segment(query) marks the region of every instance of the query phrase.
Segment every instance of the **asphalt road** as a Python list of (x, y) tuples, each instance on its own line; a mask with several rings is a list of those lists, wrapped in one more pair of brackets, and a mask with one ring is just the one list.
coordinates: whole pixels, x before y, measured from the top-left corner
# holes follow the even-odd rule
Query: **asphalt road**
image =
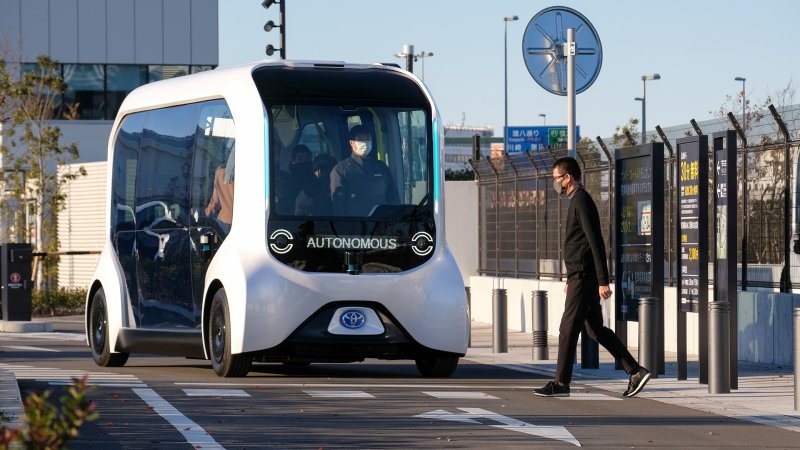
[(166, 449), (215, 448), (238, 449), (282, 448), (545, 448), (582, 446), (600, 448), (668, 447), (673, 448), (784, 448), (796, 446), (797, 436), (794, 432), (724, 417), (640, 398), (624, 399), (619, 392), (610, 392), (574, 383), (570, 399), (539, 398), (530, 391), (546, 382), (533, 375), (463, 360), (451, 379), (421, 378), (412, 362), (367, 361), (355, 364), (317, 364), (298, 369), (276, 364), (256, 364), (247, 378), (218, 379), (206, 361), (132, 355), (125, 367), (109, 369), (95, 366), (78, 335), (56, 334), (48, 338), (0, 336), (0, 367), (16, 372), (23, 396), (35, 391), (54, 390), (54, 399), (73, 376), (88, 372), (100, 418), (81, 427), (79, 437), (69, 442), (70, 449)]

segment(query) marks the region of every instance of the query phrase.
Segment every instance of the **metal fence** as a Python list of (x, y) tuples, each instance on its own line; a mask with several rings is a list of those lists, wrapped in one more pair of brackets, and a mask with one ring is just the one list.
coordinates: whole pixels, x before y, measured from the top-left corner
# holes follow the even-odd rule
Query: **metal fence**
[[(738, 241), (739, 281), (743, 288), (770, 288), (786, 292), (800, 288), (800, 220), (798, 214), (800, 187), (797, 182), (800, 141), (800, 104), (747, 116), (746, 132), (738, 128)], [(483, 275), (523, 278), (563, 279), (566, 275), (561, 251), (568, 201), (552, 189), (552, 164), (558, 158), (567, 154), (566, 149), (550, 149), (541, 152), (506, 154), (470, 160), (479, 186), (479, 272)], [(582, 168), (584, 185), (598, 206), (610, 270), (614, 273), (614, 153), (617, 148), (633, 144), (628, 138), (618, 136), (579, 144), (576, 157)], [(657, 127), (658, 133), (647, 136), (648, 141), (665, 142), (665, 184), (664, 189), (665, 285), (674, 286), (678, 263), (676, 222), (677, 194), (675, 140), (690, 135), (714, 133), (739, 127), (735, 117), (730, 117), (662, 129)], [(713, 144), (709, 142), (709, 168), (711, 168)], [(709, 179), (709, 203), (713, 201), (713, 188)], [(714, 245), (709, 245), (709, 261), (713, 261)], [(710, 225), (708, 229), (710, 244), (714, 227)]]

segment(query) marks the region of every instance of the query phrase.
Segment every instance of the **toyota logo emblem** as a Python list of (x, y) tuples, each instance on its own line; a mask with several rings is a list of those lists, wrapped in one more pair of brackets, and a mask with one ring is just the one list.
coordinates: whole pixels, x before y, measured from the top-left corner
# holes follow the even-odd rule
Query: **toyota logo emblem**
[(366, 323), (366, 318), (364, 314), (357, 310), (348, 310), (341, 315), (340, 319), (340, 323), (345, 327), (349, 329), (356, 329), (361, 327)]

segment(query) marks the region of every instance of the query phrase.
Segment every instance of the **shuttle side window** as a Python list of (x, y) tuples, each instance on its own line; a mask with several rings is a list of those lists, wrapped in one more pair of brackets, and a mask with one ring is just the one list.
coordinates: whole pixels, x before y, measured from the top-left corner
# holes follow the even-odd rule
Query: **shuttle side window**
[(214, 226), (222, 237), (226, 236), (232, 224), (233, 212), (233, 201), (235, 174), (235, 125), (230, 111), (224, 99), (201, 104), (196, 129), (195, 148), (192, 175), (192, 193), (191, 206), (193, 213), (192, 221), (197, 218), (198, 224)]
[(145, 121), (145, 126), (141, 141), (135, 211), (138, 230), (156, 227), (167, 228), (187, 226), (189, 222), (189, 181), (191, 169), (191, 158), (195, 137), (197, 105), (193, 104), (148, 111)]
[(428, 134), (426, 124), (427, 119), (425, 113), (419, 110), (398, 112), (397, 117), (401, 132), (401, 147), (403, 151), (404, 168), (402, 176), (405, 187), (405, 203), (416, 204), (422, 201), (427, 191), (427, 180), (429, 176), (429, 168), (427, 163), (428, 151)]
[(135, 192), (138, 156), (144, 118), (144, 113), (135, 113), (124, 118), (115, 141), (113, 158), (114, 164), (111, 197), (111, 232), (113, 237), (119, 232), (131, 231), (135, 230)]

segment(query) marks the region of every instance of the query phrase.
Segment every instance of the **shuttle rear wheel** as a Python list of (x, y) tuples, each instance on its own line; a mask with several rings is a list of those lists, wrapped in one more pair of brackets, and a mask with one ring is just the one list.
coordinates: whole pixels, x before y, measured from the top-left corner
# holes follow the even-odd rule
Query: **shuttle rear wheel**
[(111, 353), (110, 348), (108, 324), (108, 316), (105, 297), (103, 288), (100, 288), (94, 295), (90, 309), (89, 322), (89, 339), (92, 355), (96, 364), (103, 367), (121, 367), (128, 361), (129, 353)]
[(459, 356), (441, 355), (416, 360), (416, 365), (419, 371), (423, 376), (441, 378), (449, 377), (455, 370), (458, 364)]
[(210, 311), (208, 343), (213, 369), (216, 374), (221, 377), (241, 377), (247, 375), (251, 367), (252, 357), (246, 354), (231, 354), (230, 315), (227, 304), (227, 297), (223, 287), (214, 294)]

